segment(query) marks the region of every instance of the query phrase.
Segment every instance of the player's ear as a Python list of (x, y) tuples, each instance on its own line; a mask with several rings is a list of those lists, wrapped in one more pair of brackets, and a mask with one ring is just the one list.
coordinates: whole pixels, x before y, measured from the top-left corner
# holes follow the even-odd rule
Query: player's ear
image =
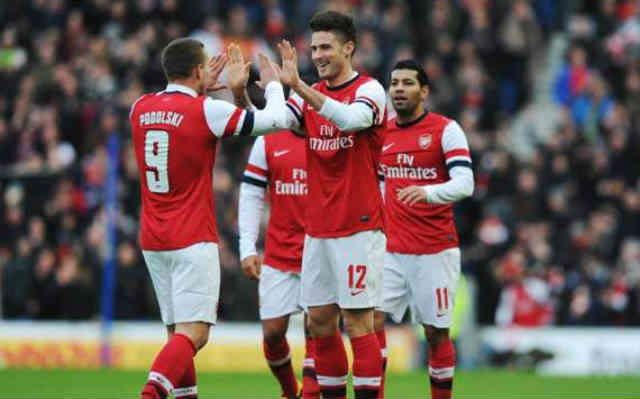
[(429, 86), (427, 85), (423, 85), (421, 88), (421, 98), (424, 100), (426, 100), (428, 97), (430, 93)]
[(197, 65), (193, 70), (192, 72), (192, 76), (197, 80), (199, 81), (202, 80), (203, 76), (203, 72), (201, 68), (201, 65)]
[(349, 40), (345, 42), (342, 47), (345, 55), (348, 58), (353, 56), (355, 49), (355, 45), (353, 41)]

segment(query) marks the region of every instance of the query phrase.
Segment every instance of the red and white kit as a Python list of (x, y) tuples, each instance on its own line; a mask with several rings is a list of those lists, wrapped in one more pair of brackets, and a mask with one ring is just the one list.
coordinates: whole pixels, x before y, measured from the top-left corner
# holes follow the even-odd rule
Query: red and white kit
[(282, 86), (274, 81), (267, 86), (267, 109), (253, 112), (240, 109), (229, 103), (197, 94), (192, 88), (171, 83), (161, 92), (144, 95), (135, 102), (130, 113), (134, 148), (141, 181), (142, 207), (139, 238), (144, 257), (151, 276), (159, 303), (163, 322), (168, 325), (197, 321), (215, 323), (220, 281), (218, 242), (215, 214), (215, 202), (212, 186), (212, 174), (218, 139), (234, 135), (258, 134), (272, 130), (277, 118), (284, 119), (284, 115), (278, 117), (278, 107), (284, 109)]
[(270, 210), (270, 215), (266, 233), (264, 260), (259, 282), (260, 312), (261, 319), (270, 319), (302, 311), (301, 299), (300, 275), (304, 237), (304, 216), (307, 193), (307, 179), (305, 145), (305, 138), (290, 131), (283, 131), (262, 137), (258, 137), (254, 143), (245, 172), (240, 192), (239, 209), (240, 255), (241, 259), (257, 254), (256, 245), (265, 202), (265, 193), (268, 187)]
[[(308, 178), (308, 204), (306, 214), (306, 237), (303, 256), (302, 277), (303, 303), (308, 306), (317, 306), (336, 303), (343, 308), (366, 308), (378, 305), (381, 297), (381, 285), (384, 245), (382, 201), (377, 181), (378, 156), (383, 140), (382, 134), (386, 117), (386, 94), (380, 83), (370, 77), (354, 74), (353, 78), (338, 87), (328, 87), (325, 81), (314, 84), (314, 88), (328, 97), (322, 109), (317, 112), (294, 93), (288, 102), (290, 126), (301, 127), (306, 131), (306, 147)], [(337, 102), (344, 104), (361, 104), (345, 117), (330, 108)]]
[[(399, 322), (410, 305), (415, 322), (442, 328), (449, 328), (460, 269), (460, 252), (458, 246), (458, 237), (453, 216), (453, 203), (471, 194), (473, 190), (473, 176), (468, 146), (464, 133), (457, 122), (432, 112), (428, 112), (414, 122), (403, 125), (392, 119), (389, 123), (380, 157), (380, 171), (384, 179), (385, 201), (385, 216), (387, 239), (387, 253), (385, 257), (383, 310), (391, 314)], [(421, 202), (409, 206), (397, 200), (397, 191), (411, 185), (423, 186), (427, 196), (427, 203)]]

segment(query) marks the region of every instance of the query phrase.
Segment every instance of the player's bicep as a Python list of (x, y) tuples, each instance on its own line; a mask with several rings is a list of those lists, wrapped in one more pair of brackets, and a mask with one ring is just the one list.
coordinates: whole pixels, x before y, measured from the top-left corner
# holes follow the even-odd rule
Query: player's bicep
[(206, 121), (209, 128), (212, 133), (219, 138), (237, 135), (249, 135), (253, 128), (254, 116), (253, 112), (239, 108), (225, 101), (208, 98), (204, 102), (204, 112)]
[(472, 162), (466, 137), (462, 129), (458, 123), (452, 120), (445, 128), (442, 138), (442, 150), (445, 156), (445, 160), (448, 171), (455, 167), (461, 167), (472, 168)]
[(386, 93), (380, 82), (373, 80), (361, 85), (356, 92), (356, 96), (352, 102), (352, 104), (358, 103), (366, 105), (371, 111), (371, 124), (377, 126), (383, 124), (386, 113)]

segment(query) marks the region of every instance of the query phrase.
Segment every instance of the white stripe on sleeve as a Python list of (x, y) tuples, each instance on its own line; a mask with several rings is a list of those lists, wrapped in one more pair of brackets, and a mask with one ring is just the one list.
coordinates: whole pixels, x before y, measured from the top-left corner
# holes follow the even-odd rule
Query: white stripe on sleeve
[(204, 100), (204, 112), (206, 121), (209, 128), (212, 133), (219, 138), (226, 136), (234, 135), (238, 133), (242, 125), (246, 111), (239, 108), (232, 104), (222, 100), (215, 100), (209, 97)]
[[(442, 145), (442, 150), (444, 155), (453, 151), (458, 155), (447, 157), (446, 162), (449, 163), (457, 160), (461, 160), (471, 162), (471, 159), (469, 155), (469, 146), (465, 135), (460, 125), (456, 121), (452, 121), (447, 124), (444, 130), (441, 141)], [(466, 154), (458, 154), (466, 151)]]

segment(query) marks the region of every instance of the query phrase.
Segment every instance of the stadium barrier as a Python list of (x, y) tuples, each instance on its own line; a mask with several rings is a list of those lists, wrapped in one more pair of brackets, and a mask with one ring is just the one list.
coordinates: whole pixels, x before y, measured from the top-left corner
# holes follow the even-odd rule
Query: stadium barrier
[[(99, 322), (64, 322), (0, 321), (0, 368), (69, 368), (80, 369), (101, 367), (101, 326)], [(210, 343), (196, 356), (196, 367), (201, 371), (233, 371), (258, 372), (266, 370), (262, 347), (262, 331), (259, 323), (222, 323), (213, 328)], [(111, 365), (116, 369), (147, 370), (166, 338), (163, 326), (156, 322), (117, 322), (113, 325), (111, 341)], [(388, 347), (393, 356), (389, 365), (390, 370), (401, 372), (412, 368), (417, 345), (415, 334), (411, 328), (400, 326), (388, 330)], [(294, 318), (288, 334), (295, 366), (301, 368), (304, 351), (304, 342), (302, 322)], [(349, 341), (344, 339), (347, 346)]]
[(515, 328), (485, 328), (480, 330), (480, 338), (487, 356), (512, 359), (512, 365), (526, 363), (538, 373), (548, 375), (640, 375), (640, 328), (609, 328), (599, 327), (571, 328), (548, 327), (535, 329)]

